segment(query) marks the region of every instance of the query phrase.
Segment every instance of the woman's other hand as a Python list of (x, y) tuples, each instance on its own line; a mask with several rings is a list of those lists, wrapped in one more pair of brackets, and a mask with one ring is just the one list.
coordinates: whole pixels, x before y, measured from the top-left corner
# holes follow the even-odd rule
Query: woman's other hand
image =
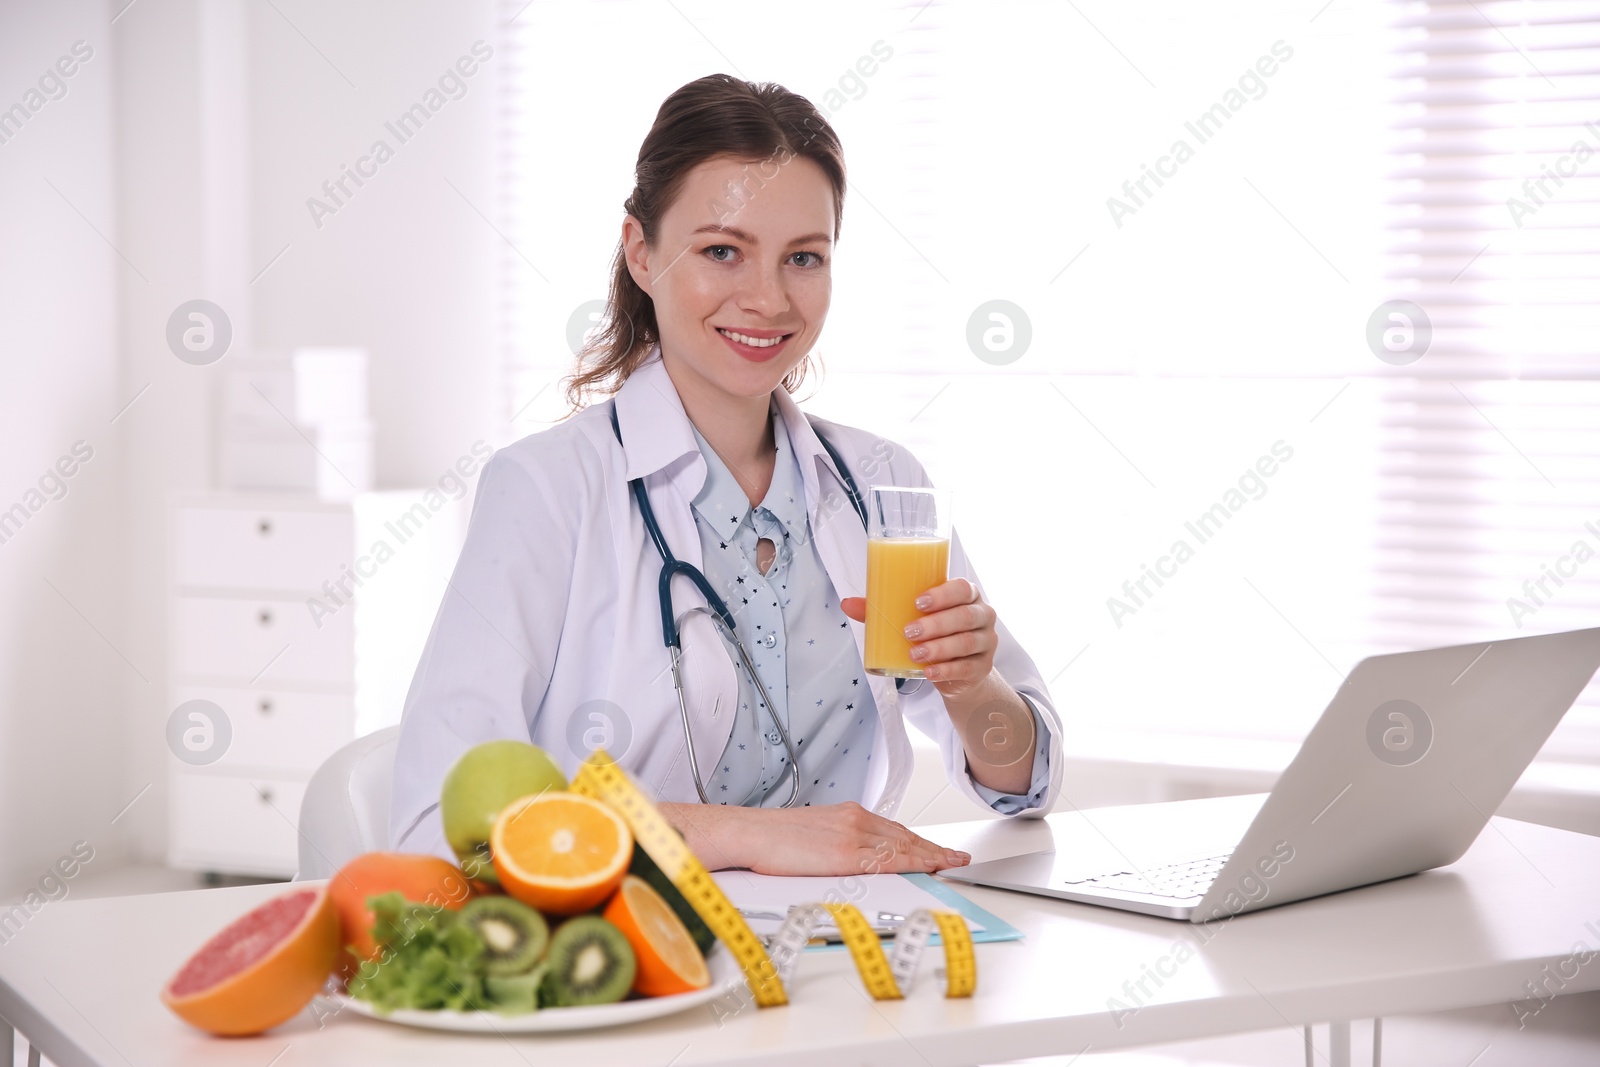
[(896, 822), (870, 812), (855, 801), (836, 804), (787, 809), (749, 808), (718, 805), (662, 803), (663, 814), (683, 833), (691, 850), (711, 869), (742, 867), (767, 875), (845, 876), (877, 873), (930, 872), (970, 863), (970, 854), (937, 845)]

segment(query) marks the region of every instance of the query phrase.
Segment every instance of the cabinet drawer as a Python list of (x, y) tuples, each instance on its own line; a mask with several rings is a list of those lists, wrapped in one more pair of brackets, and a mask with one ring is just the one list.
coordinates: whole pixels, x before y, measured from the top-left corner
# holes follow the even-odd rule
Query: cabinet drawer
[(171, 776), (169, 861), (175, 866), (277, 876), (292, 876), (298, 869), (298, 820), (305, 782), (240, 777), (175, 771)]
[(180, 686), (174, 690), (174, 706), (199, 698), (217, 704), (227, 716), (232, 738), (224, 754), (208, 766), (219, 771), (240, 768), (281, 769), (308, 775), (338, 748), (354, 738), (355, 710), (352, 695), (282, 691), (263, 688), (240, 688)]
[(284, 682), (352, 686), (354, 659), (353, 604), (313, 620), (304, 600), (256, 599), (224, 597), (180, 596), (174, 598), (174, 666), (181, 679), (227, 679), (264, 687)]
[(355, 543), (354, 516), (350, 510), (255, 510), (233, 507), (180, 507), (174, 511), (173, 579), (178, 586), (318, 591), (326, 580), (338, 581), (342, 565), (350, 563)]

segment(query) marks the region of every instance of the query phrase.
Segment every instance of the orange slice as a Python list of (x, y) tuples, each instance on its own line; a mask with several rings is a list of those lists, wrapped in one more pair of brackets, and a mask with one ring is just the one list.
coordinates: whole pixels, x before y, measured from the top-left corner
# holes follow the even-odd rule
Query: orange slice
[(576, 793), (552, 791), (520, 798), (507, 805), (495, 820), (490, 837), (491, 860), (504, 890), (511, 896), (543, 912), (558, 915), (572, 915), (592, 909), (613, 895), (627, 870), (633, 850), (633, 837), (621, 817), (602, 803)]
[(628, 874), (606, 908), (603, 916), (619, 928), (635, 951), (637, 967), (633, 989), (644, 996), (663, 996), (703, 989), (710, 983), (710, 975), (705, 960), (685, 925), (660, 894), (641, 878)]

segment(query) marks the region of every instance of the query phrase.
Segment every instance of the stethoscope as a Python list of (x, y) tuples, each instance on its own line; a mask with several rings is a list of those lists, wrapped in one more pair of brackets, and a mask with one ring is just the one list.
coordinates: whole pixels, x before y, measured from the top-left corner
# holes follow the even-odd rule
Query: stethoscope
[[(798, 797), (800, 775), (796, 751), (744, 644), (734, 631), (735, 621), (725, 602), (714, 590), (699, 568), (673, 557), (653, 512), (642, 478), (633, 478), (629, 484), (638, 503), (645, 526), (663, 561), (658, 583), (664, 642), (669, 651), (673, 681), (687, 748), (690, 768), (698, 795), (703, 803), (710, 804), (698, 766), (686, 703), (680, 663), (682, 655), (679, 622), (694, 612), (708, 613), (721, 634), (733, 643), (783, 743), (792, 775), (790, 797), (781, 807), (793, 807)], [(832, 460), (844, 483), (847, 495), (865, 529), (867, 525), (867, 507), (854, 479), (839, 453), (818, 431), (817, 437)], [(707, 600), (708, 606), (693, 606), (675, 619), (673, 614), (670, 588), (672, 579), (680, 574), (689, 578)], [(622, 438), (614, 405), (610, 413), (611, 424), (620, 445)], [(897, 679), (897, 687), (903, 685), (905, 679)]]

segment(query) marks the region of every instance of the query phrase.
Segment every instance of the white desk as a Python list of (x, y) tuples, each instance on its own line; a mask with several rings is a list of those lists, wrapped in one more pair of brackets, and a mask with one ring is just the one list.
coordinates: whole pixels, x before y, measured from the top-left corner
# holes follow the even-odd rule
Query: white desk
[[(720, 1020), (709, 1007), (611, 1032), (510, 1038), (461, 1036), (415, 1030), (345, 1014), (318, 1022), (308, 1012), (262, 1037), (221, 1040), (195, 1033), (166, 1011), (156, 996), (162, 983), (206, 936), (282, 887), (271, 885), (47, 904), (0, 953), (0, 1013), (61, 1067), (182, 1067), (188, 1065), (263, 1067), (289, 1047), (284, 1066), (472, 1063), (477, 1067), (559, 1064), (830, 1064), (967, 1065), (1265, 1029), (1528, 999), (1525, 985), (1571, 956), (1575, 942), (1600, 947), (1600, 838), (1497, 818), (1460, 862), (1440, 871), (1243, 916), (1213, 928), (1210, 941), (1188, 924), (1003, 891), (971, 890), (969, 896), (1029, 934), (1022, 942), (978, 945), (979, 990), (971, 1000), (946, 1000), (927, 970), (906, 1001), (873, 1003), (843, 953), (803, 957), (789, 1007), (746, 1011)], [(924, 835), (987, 860), (1048, 846), (1050, 830), (1040, 822), (979, 822), (923, 828)], [(1241, 797), (1168, 804), (1173, 834), (1186, 838), (1239, 821)], [(1117, 841), (1126, 807), (1049, 818), (1067, 847), (1100, 848), (1105, 836)], [(1173, 972), (1119, 1028), (1107, 1004), (1148, 968)], [(1563, 993), (1600, 989), (1599, 959), (1577, 968)], [(1181, 943), (1195, 952), (1182, 964), (1161, 963)]]

